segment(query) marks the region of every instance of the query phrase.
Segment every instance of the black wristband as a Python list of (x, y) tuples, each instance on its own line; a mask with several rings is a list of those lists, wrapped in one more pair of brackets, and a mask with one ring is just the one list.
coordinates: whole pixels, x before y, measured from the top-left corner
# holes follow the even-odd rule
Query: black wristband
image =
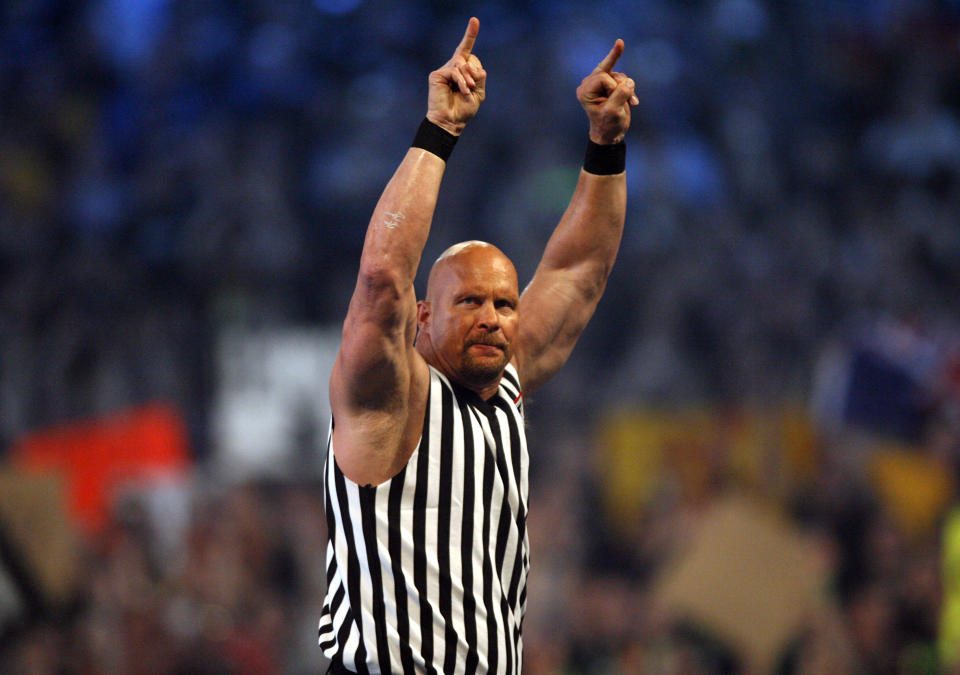
[(589, 139), (583, 164), (583, 168), (586, 172), (599, 175), (610, 175), (625, 172), (625, 145), (623, 141), (607, 145), (596, 144)]
[(424, 118), (419, 127), (411, 146), (424, 149), (447, 162), (459, 137), (452, 134)]

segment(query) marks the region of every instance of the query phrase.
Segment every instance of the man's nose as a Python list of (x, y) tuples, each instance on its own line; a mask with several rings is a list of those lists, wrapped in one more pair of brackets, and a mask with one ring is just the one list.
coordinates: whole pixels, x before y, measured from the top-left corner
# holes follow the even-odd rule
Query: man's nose
[(486, 330), (491, 331), (495, 330), (499, 328), (499, 316), (492, 302), (485, 302), (482, 306), (479, 311), (477, 322), (480, 327)]

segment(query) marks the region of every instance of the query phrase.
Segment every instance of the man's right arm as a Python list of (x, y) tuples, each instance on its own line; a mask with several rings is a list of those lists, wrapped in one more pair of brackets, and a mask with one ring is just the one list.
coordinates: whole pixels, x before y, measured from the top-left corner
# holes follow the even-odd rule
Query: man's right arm
[(425, 392), (429, 371), (413, 347), (416, 327), (415, 276), (427, 238), (446, 162), (433, 146), (436, 139), (451, 141), (475, 114), (484, 96), (485, 73), (471, 50), (480, 24), (472, 18), (452, 60), (430, 75), (427, 121), (414, 143), (420, 146), (410, 148), (383, 192), (375, 208), (366, 233), (357, 282), (343, 327), (341, 346), (331, 376), (331, 406), (335, 421), (334, 444), (338, 465), (349, 478), (361, 484), (378, 484), (396, 474), (412, 450), (408, 436), (412, 399)]

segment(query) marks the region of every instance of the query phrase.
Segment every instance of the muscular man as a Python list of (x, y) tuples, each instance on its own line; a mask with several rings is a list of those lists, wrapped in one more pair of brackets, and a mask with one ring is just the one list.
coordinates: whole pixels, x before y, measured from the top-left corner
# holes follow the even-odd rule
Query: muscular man
[(471, 240), (448, 248), (432, 266), (424, 300), (416, 302), (414, 280), (430, 226), (445, 166), (453, 145), (485, 97), (486, 71), (472, 52), (480, 22), (471, 17), (462, 40), (448, 63), (429, 75), (428, 111), (411, 147), (380, 197), (367, 229), (358, 278), (343, 327), (342, 344), (331, 376), (332, 429), (325, 472), (328, 529), (327, 592), (319, 628), (320, 644), (332, 663), (330, 672), (435, 673), (520, 673), (522, 652), (521, 625), (526, 603), (528, 459), (522, 414), (522, 397), (544, 384), (563, 365), (599, 301), (621, 240), (626, 202), (623, 141), (636, 100), (633, 80), (612, 69), (625, 48), (620, 39), (576, 91), (589, 119), (589, 147), (572, 200), (551, 237), (534, 276), (521, 295), (512, 261), (491, 244)]

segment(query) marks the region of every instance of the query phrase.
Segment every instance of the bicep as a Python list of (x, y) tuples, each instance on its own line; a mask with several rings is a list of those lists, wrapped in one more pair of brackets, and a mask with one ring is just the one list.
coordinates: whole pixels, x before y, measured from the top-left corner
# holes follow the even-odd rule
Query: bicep
[(516, 351), (517, 366), (525, 392), (529, 393), (548, 381), (566, 362), (579, 337), (592, 315), (603, 289), (594, 282), (585, 282), (596, 277), (576, 270), (539, 270), (522, 295), (518, 310), (520, 319)]
[(409, 457), (417, 440), (416, 411), (421, 410), (429, 382), (429, 369), (414, 347), (416, 323), (416, 303), (413, 287), (411, 283), (400, 292), (355, 293), (343, 328), (343, 337), (330, 379), (330, 400), (332, 413), (337, 422), (334, 439), (337, 462), (344, 474), (360, 485), (377, 485), (397, 473)]
[(413, 343), (416, 324), (416, 301), (413, 287), (392, 286), (388, 283), (372, 281), (360, 276), (343, 327), (341, 344), (331, 378), (331, 401), (336, 415), (337, 408), (344, 411), (369, 410), (388, 410), (402, 403), (409, 386), (411, 363), (415, 353)]

